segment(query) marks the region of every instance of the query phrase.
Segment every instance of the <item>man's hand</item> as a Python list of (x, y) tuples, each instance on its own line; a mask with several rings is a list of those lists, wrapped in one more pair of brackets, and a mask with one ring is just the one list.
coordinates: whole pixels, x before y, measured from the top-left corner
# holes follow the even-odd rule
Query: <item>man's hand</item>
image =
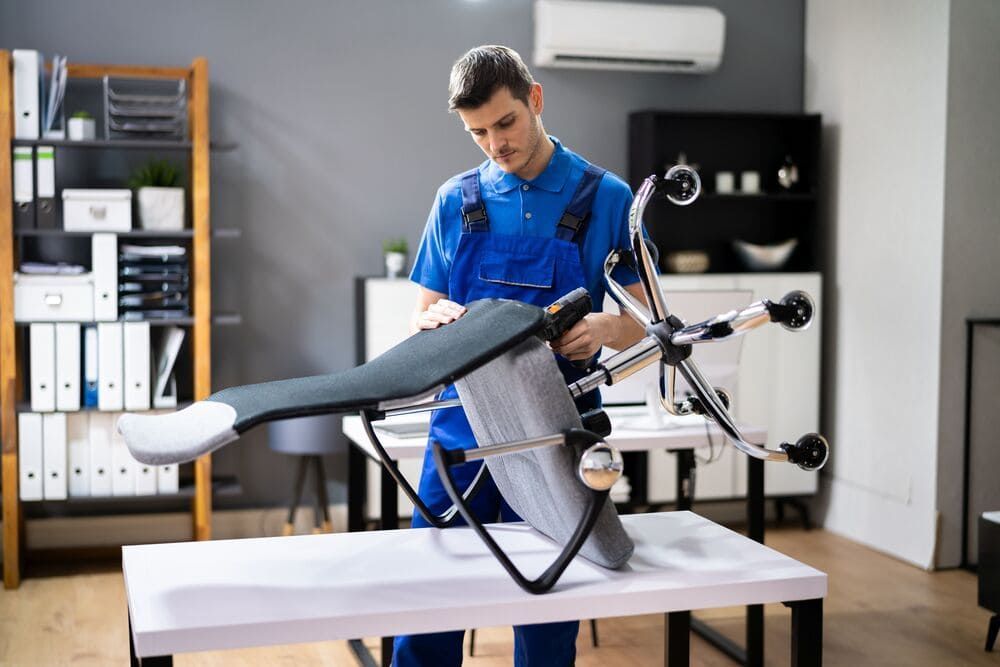
[(594, 356), (601, 347), (612, 339), (609, 328), (614, 324), (611, 320), (612, 316), (601, 313), (592, 313), (587, 315), (557, 339), (550, 342), (550, 346), (553, 351), (572, 361), (589, 359)]
[(416, 315), (415, 322), (416, 330), (434, 329), (457, 320), (465, 314), (466, 308), (457, 303), (444, 298), (440, 298), (435, 302), (431, 303), (426, 309)]

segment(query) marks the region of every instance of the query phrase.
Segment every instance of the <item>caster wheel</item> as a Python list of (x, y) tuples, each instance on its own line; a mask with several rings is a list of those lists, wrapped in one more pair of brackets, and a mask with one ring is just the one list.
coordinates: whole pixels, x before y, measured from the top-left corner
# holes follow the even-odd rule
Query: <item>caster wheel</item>
[(786, 443), (782, 445), (782, 449), (788, 454), (789, 460), (804, 470), (811, 471), (821, 469), (827, 461), (829, 454), (829, 445), (827, 441), (822, 435), (815, 433), (803, 435), (794, 445)]
[(680, 187), (680, 194), (668, 194), (666, 198), (676, 205), (683, 206), (689, 205), (697, 199), (701, 191), (701, 182), (698, 173), (690, 167), (686, 165), (675, 165), (667, 171), (664, 178), (667, 180), (673, 180), (679, 183)]
[(807, 329), (810, 325), (813, 319), (815, 311), (815, 306), (810, 296), (806, 293), (802, 291), (794, 291), (785, 295), (781, 300), (781, 305), (788, 306), (795, 309), (795, 314), (786, 321), (781, 322), (781, 326), (790, 331), (801, 331)]

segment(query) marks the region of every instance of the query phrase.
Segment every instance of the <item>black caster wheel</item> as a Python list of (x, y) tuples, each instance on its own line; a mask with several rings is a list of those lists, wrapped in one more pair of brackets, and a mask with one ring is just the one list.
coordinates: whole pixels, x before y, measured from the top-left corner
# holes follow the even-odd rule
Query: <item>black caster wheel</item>
[(804, 470), (811, 471), (817, 470), (823, 467), (827, 461), (829, 454), (829, 444), (823, 436), (817, 433), (810, 433), (799, 438), (795, 444), (784, 443), (781, 447), (786, 453), (791, 461)]

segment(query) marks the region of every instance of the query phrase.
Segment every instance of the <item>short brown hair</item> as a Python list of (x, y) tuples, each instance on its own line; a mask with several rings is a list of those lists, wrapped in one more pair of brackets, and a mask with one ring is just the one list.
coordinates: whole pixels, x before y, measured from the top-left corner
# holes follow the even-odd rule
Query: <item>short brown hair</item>
[(508, 47), (496, 45), (485, 45), (471, 49), (455, 62), (451, 71), (449, 87), (449, 110), (477, 108), (487, 102), (496, 90), (506, 86), (514, 98), (526, 103), (534, 79), (518, 53)]

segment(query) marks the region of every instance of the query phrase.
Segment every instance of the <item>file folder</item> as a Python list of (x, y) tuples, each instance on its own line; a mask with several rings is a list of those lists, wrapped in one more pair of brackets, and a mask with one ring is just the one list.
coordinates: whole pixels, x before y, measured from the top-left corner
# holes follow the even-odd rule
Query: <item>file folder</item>
[(84, 328), (83, 343), (83, 406), (88, 407), (98, 407), (99, 380), (98, 375), (98, 338), (96, 326), (87, 324)]
[(67, 498), (67, 480), (66, 476), (67, 460), (67, 422), (65, 413), (45, 413), (42, 418), (44, 482), (43, 487), (43, 496), (45, 500), (63, 500)]
[(90, 484), (91, 496), (112, 496), (112, 482), (111, 467), (112, 463), (111, 450), (111, 441), (115, 423), (116, 415), (112, 413), (91, 412), (89, 426), (90, 462)]
[(35, 227), (35, 196), (33, 158), (34, 149), (30, 147), (13, 147), (13, 188), (14, 210), (14, 228), (19, 229), (30, 229)]
[(80, 410), (81, 386), (81, 366), (80, 362), (81, 342), (81, 332), (79, 323), (59, 323), (55, 325), (56, 347), (56, 410), (70, 412)]
[(111, 432), (112, 496), (130, 496), (136, 494), (136, 480), (135, 475), (138, 464), (131, 455), (123, 437), (114, 426), (119, 415), (112, 415)]
[(68, 493), (69, 497), (85, 497), (90, 495), (90, 415), (85, 412), (74, 412), (66, 415), (67, 463)]
[(179, 493), (179, 477), (177, 465), (165, 465), (159, 467), (157, 473), (157, 494), (175, 494)]
[(40, 135), (40, 83), (43, 70), (39, 52), (35, 50), (13, 49), (12, 54), (13, 67), (14, 139), (38, 139)]
[(56, 409), (55, 390), (55, 326), (51, 324), (36, 323), (29, 326), (30, 349), (30, 393), (31, 411), (36, 412), (51, 412)]
[(148, 322), (125, 322), (123, 326), (124, 373), (124, 409), (129, 410), (149, 410), (151, 397), (150, 382), (150, 326)]
[(55, 189), (55, 150), (53, 146), (38, 146), (35, 153), (36, 170), (35, 226), (41, 229), (57, 229)]
[(134, 462), (135, 478), (135, 495), (154, 495), (157, 493), (158, 481), (158, 472), (156, 466), (144, 464), (139, 462)]
[(99, 321), (114, 321), (118, 319), (118, 274), (117, 235), (108, 233), (95, 233), (92, 237), (92, 274), (94, 281), (94, 320)]
[(103, 411), (119, 411), (123, 409), (123, 370), (122, 327), (121, 323), (102, 323), (97, 325), (98, 337), (98, 377), (99, 381), (98, 404), (99, 409)]
[(156, 356), (156, 378), (153, 387), (153, 408), (169, 408), (176, 407), (177, 399), (176, 381), (174, 374), (174, 369), (185, 334), (185, 330), (178, 327), (169, 327), (163, 333)]
[(19, 476), (19, 493), (21, 501), (37, 501), (43, 499), (43, 455), (42, 444), (43, 440), (42, 415), (35, 413), (19, 413), (18, 418), (18, 428), (19, 450), (18, 454)]

